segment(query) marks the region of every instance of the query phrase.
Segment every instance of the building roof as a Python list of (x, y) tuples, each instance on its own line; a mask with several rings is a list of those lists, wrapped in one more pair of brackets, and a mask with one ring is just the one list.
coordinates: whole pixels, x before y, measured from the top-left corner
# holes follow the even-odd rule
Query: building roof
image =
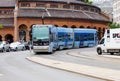
[(0, 0), (0, 7), (15, 7), (15, 0)]
[[(88, 6), (86, 5), (91, 6), (98, 8), (99, 7), (93, 6), (95, 5), (90, 5), (81, 1), (75, 0), (17, 0), (20, 2), (40, 2), (38, 1), (43, 2), (52, 2), (63, 3), (74, 4), (78, 4), (85, 5)], [(101, 8), (99, 8), (99, 9), (100, 9)]]
[(14, 25), (14, 18), (0, 18), (0, 24), (1, 24), (5, 27), (15, 26)]
[(85, 3), (80, 1), (74, 0), (19, 0), (17, 1), (24, 2), (33, 2), (38, 1), (36, 2), (40, 1), (41, 3), (41, 1), (50, 2), (74, 2), (83, 3)]
[(26, 9), (22, 8), (24, 9), (19, 9), (18, 16), (19, 17), (40, 17), (44, 16), (44, 18), (49, 18), (47, 17), (52, 18), (68, 18), (83, 19), (97, 20), (100, 21), (108, 21), (110, 20), (106, 18), (98, 13), (94, 13), (85, 11), (69, 10), (57, 9), (28, 9), (24, 8)]

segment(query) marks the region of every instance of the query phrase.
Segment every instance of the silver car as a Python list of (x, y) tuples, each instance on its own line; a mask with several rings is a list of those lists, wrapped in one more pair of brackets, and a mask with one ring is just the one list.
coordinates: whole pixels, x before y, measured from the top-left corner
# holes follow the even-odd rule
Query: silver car
[(10, 46), (8, 42), (4, 41), (3, 41), (1, 42), (0, 43), (0, 51), (2, 52), (6, 51), (10, 51)]
[(19, 42), (14, 42), (10, 44), (10, 49), (14, 51), (21, 50), (25, 50), (25, 45)]

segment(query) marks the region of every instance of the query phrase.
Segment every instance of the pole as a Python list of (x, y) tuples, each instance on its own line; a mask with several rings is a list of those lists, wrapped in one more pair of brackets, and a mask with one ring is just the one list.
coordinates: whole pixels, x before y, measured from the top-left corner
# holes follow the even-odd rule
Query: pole
[(44, 26), (44, 15), (42, 15), (42, 23)]

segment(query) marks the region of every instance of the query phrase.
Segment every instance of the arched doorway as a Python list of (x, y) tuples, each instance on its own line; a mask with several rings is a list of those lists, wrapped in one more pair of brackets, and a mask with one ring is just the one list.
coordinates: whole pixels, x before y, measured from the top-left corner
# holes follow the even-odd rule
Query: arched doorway
[(93, 29), (96, 29), (96, 27), (93, 27)]
[(56, 27), (58, 27), (58, 25), (53, 25)]
[(2, 41), (2, 36), (0, 34), (0, 41)]
[(89, 27), (88, 25), (87, 29), (91, 29), (90, 25)]
[(102, 36), (104, 36), (105, 30), (105, 28), (103, 28)]
[(67, 25), (63, 25), (62, 27), (67, 28), (68, 26)]
[(72, 25), (71, 28), (76, 28), (76, 26), (74, 25)]
[[(34, 25), (36, 24), (32, 24), (30, 27), (29, 34), (30, 41), (32, 41), (32, 29), (33, 25)], [(54, 26), (55, 26), (55, 25), (54, 24)]]
[(5, 41), (9, 41), (7, 42), (11, 43), (13, 42), (13, 36), (11, 34), (7, 34), (6, 36), (5, 34)]
[(32, 40), (32, 27), (34, 24), (30, 26), (29, 37), (31, 42)]
[(101, 28), (99, 26), (98, 33), (98, 38), (100, 41), (101, 37)]
[(20, 25), (19, 28), (19, 40), (22, 41), (26, 41), (26, 36), (27, 26), (23, 24), (24, 25)]
[(79, 28), (84, 28), (84, 26), (80, 26)]

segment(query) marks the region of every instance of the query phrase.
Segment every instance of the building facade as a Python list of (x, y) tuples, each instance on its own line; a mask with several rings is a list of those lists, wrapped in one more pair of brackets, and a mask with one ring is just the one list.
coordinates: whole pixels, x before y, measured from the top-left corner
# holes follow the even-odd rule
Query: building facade
[(119, 4), (120, 6), (120, 1), (118, 0), (114, 0), (113, 9), (113, 21), (119, 24), (120, 24), (120, 7)]
[(79, 1), (81, 0), (6, 0), (0, 2), (0, 24), (4, 25), (2, 26), (4, 27), (0, 29), (0, 40), (6, 40), (11, 42), (16, 41), (22, 40), (29, 41), (31, 38), (31, 29), (32, 25), (37, 24), (51, 24), (56, 26), (57, 27), (63, 27), (80, 28), (91, 28), (96, 29), (98, 30), (98, 34), (99, 40), (103, 35), (104, 31), (108, 28), (108, 23), (110, 22), (109, 17), (101, 13), (101, 9), (95, 6), (84, 3), (85, 0)]

